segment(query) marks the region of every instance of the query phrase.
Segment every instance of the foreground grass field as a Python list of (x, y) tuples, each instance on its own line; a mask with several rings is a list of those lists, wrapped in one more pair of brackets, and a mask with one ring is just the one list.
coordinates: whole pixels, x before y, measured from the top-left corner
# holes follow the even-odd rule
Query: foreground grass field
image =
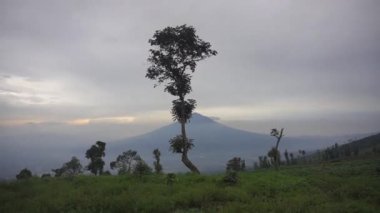
[(273, 170), (263, 170), (240, 173), (240, 183), (234, 186), (228, 186), (222, 183), (223, 175), (178, 175), (173, 185), (166, 185), (166, 176), (145, 176), (141, 178), (129, 176), (103, 176), (99, 177), (87, 176), (82, 176), (71, 178), (49, 178), (45, 179), (35, 178), (29, 180), (0, 183), (0, 212), (380, 212), (380, 159), (378, 158), (347, 161), (314, 165), (283, 167), (277, 172)]

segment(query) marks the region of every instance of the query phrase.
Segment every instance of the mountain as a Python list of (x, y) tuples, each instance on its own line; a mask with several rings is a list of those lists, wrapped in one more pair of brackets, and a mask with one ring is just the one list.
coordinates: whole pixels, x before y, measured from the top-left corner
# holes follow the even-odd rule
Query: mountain
[(380, 133), (373, 135), (357, 140), (350, 142), (341, 146), (341, 148), (343, 151), (346, 146), (353, 147), (353, 148), (356, 147), (359, 151), (361, 154), (375, 152), (379, 152), (380, 146)]
[[(68, 161), (73, 155), (80, 159), (83, 166), (88, 165), (88, 160), (84, 157), (87, 149), (97, 140), (103, 140), (96, 134), (91, 134), (92, 131), (67, 133), (35, 132), (31, 130), (24, 133), (16, 133), (0, 131), (0, 143), (2, 147), (0, 151), (0, 179), (12, 179), (22, 169), (26, 167), (37, 175), (49, 172), (53, 169), (61, 167), (63, 163)], [(223, 171), (227, 161), (233, 157), (241, 157), (245, 159), (248, 167), (253, 165), (259, 155), (265, 155), (270, 148), (275, 145), (275, 139), (267, 134), (260, 134), (232, 128), (200, 114), (194, 113), (187, 127), (189, 137), (194, 139), (195, 147), (189, 153), (189, 157), (202, 172)], [(158, 147), (162, 154), (162, 162), (165, 172), (184, 172), (188, 171), (180, 161), (180, 154), (170, 153), (168, 140), (180, 132), (180, 124), (172, 122), (172, 124), (162, 127), (154, 131), (138, 136), (117, 141), (106, 141), (106, 169), (109, 169), (109, 163), (125, 150), (132, 149), (136, 150), (151, 166), (153, 161), (152, 151)], [(281, 153), (286, 149), (291, 152), (296, 152), (300, 149), (308, 151), (325, 148), (337, 142), (341, 144), (351, 138), (361, 138), (369, 135), (357, 135), (333, 137), (287, 137), (285, 128), (285, 136), (280, 144)], [(95, 129), (93, 131), (100, 131)]]
[[(249, 166), (261, 155), (266, 155), (268, 151), (275, 143), (275, 138), (269, 135), (250, 132), (229, 127), (218, 122), (210, 118), (197, 113), (194, 113), (187, 126), (188, 137), (194, 140), (195, 147), (189, 153), (189, 159), (203, 171), (219, 171), (224, 170), (226, 162), (233, 157), (240, 157), (244, 158)], [(161, 153), (162, 163), (166, 172), (173, 171), (187, 171), (186, 167), (180, 162), (180, 154), (172, 153), (169, 150), (169, 145), (168, 140), (180, 133), (180, 125), (177, 123), (173, 123), (146, 134), (110, 143), (107, 149), (110, 154), (115, 159), (117, 155), (129, 149), (136, 150), (148, 162), (153, 161), (152, 151), (156, 148), (160, 149)], [(311, 150), (322, 148), (337, 142), (337, 137), (287, 137), (285, 136), (280, 144), (280, 150), (296, 151), (300, 149)]]

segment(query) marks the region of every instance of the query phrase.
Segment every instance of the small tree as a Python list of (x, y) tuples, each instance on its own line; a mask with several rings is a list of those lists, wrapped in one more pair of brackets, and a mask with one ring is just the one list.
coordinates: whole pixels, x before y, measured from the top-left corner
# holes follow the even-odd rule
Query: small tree
[(285, 150), (284, 155), (286, 160), (286, 164), (289, 165), (290, 165), (289, 154), (287, 150)]
[(105, 156), (105, 149), (106, 143), (101, 141), (97, 141), (96, 144), (91, 146), (91, 148), (86, 151), (86, 158), (91, 160), (90, 161), (90, 162), (86, 168), (88, 170), (92, 173), (96, 175), (98, 175), (102, 174), (104, 165), (105, 163), (102, 158), (103, 157)]
[(167, 185), (171, 185), (169, 186), (173, 185), (174, 181), (175, 183), (176, 178), (176, 174), (172, 173), (168, 173), (166, 177), (166, 181)]
[(246, 169), (246, 167), (245, 160), (242, 160), (241, 165), (241, 171), (245, 171)]
[(155, 159), (154, 166), (155, 172), (156, 174), (160, 174), (162, 171), (162, 165), (160, 163), (160, 158), (161, 154), (159, 150), (160, 149), (155, 149), (153, 152), (154, 157)]
[(17, 180), (19, 180), (28, 179), (32, 177), (32, 175), (31, 171), (26, 168), (25, 168), (21, 170), (19, 174), (16, 175)]
[(55, 172), (55, 177), (66, 176), (74, 176), (80, 174), (82, 171), (82, 166), (80, 163), (79, 159), (74, 156), (71, 160), (63, 164), (61, 168), (51, 170), (54, 172)]
[(292, 165), (293, 163), (293, 165), (297, 163), (296, 159), (294, 158), (294, 154), (292, 153), (290, 153), (290, 160)]
[(253, 166), (254, 170), (256, 170), (260, 168), (259, 164), (256, 162), (255, 161)]
[(239, 181), (239, 179), (238, 172), (234, 171), (227, 171), (224, 177), (223, 178), (223, 182), (228, 185), (234, 185), (238, 183)]
[(279, 131), (275, 128), (273, 129), (272, 129), (270, 134), (272, 135), (270, 136), (274, 136), (277, 140), (274, 153), (272, 153), (276, 155), (274, 156), (273, 156), (275, 161), (274, 164), (276, 169), (278, 169), (280, 164), (280, 153), (278, 149), (279, 145), (280, 142), (282, 137), (283, 137), (283, 132), (284, 128), (283, 128)]
[(117, 157), (116, 161), (111, 162), (110, 165), (111, 169), (118, 169), (118, 173), (119, 175), (124, 174), (131, 174), (133, 167), (133, 163), (136, 163), (137, 161), (137, 160), (141, 159), (139, 155), (138, 156), (137, 151), (131, 150), (127, 150), (129, 151), (124, 152), (120, 155)]
[(136, 164), (134, 165), (133, 174), (138, 176), (140, 177), (144, 175), (147, 175), (152, 173), (152, 170), (144, 160), (140, 158), (141, 159), (137, 160)]
[(263, 163), (264, 167), (262, 168), (269, 168), (271, 164), (270, 163), (268, 160), (267, 156), (264, 156), (263, 159)]
[(259, 161), (259, 168), (264, 168), (264, 161), (263, 156), (260, 156), (258, 157)]
[(280, 162), (280, 152), (278, 150), (277, 151), (275, 147), (271, 147), (273, 148), (268, 152), (267, 156), (268, 154), (268, 156), (271, 160), (271, 164), (275, 166), (276, 168), (277, 163)]
[(45, 173), (41, 175), (42, 180), (43, 179), (50, 178), (51, 176), (51, 174), (49, 173)]
[[(160, 84), (166, 82), (164, 91), (179, 98), (172, 102), (172, 108), (171, 112), (174, 120), (180, 123), (181, 127), (181, 135), (177, 136), (170, 140), (171, 144), (177, 146), (172, 149), (177, 153), (181, 153), (182, 157), (181, 159), (184, 165), (194, 173), (200, 173), (198, 169), (188, 158), (188, 151), (193, 145), (190, 139), (187, 137), (185, 124), (188, 122), (196, 105), (196, 101), (192, 99), (185, 99), (187, 94), (191, 92), (191, 84), (192, 73), (194, 72), (198, 62), (204, 59), (217, 54), (217, 51), (211, 49), (210, 43), (204, 41), (196, 35), (196, 30), (191, 26), (182, 25), (175, 27), (167, 27), (162, 30), (156, 31), (152, 39), (149, 40), (150, 45), (155, 48), (150, 49), (150, 55), (148, 59), (151, 65), (148, 69), (145, 77), (156, 81)], [(182, 139), (182, 143), (177, 141)]]
[(226, 169), (226, 171), (233, 171), (237, 172), (242, 171), (245, 169), (245, 161), (243, 160), (239, 157), (235, 157), (231, 159), (227, 162)]

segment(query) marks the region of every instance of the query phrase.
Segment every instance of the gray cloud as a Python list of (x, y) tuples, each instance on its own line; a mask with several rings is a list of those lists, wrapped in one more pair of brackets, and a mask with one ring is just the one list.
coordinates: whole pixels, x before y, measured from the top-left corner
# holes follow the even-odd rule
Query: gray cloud
[[(169, 113), (155, 113), (168, 111), (172, 97), (162, 91), (163, 87), (153, 88), (154, 83), (144, 78), (147, 66), (148, 46), (147, 40), (153, 35), (154, 31), (170, 25), (190, 24), (195, 26), (201, 38), (210, 42), (220, 55), (200, 63), (193, 79), (193, 93), (189, 95), (197, 100), (199, 111), (218, 117), (223, 121), (243, 119), (250, 120), (265, 118), (270, 121), (276, 116), (303, 121), (313, 119), (320, 123), (329, 123), (329, 118), (322, 121), (317, 117), (343, 111), (343, 117), (351, 122), (350, 114), (359, 113), (372, 114), (367, 124), (363, 120), (363, 126), (371, 126), (378, 119), (380, 99), (379, 89), (380, 45), (378, 41), (380, 34), (378, 19), (380, 12), (379, 2), (370, 0), (360, 1), (241, 1), (237, 2), (223, 1), (32, 1), (9, 1), (0, 1), (0, 74), (30, 81), (56, 85), (58, 89), (53, 91), (44, 85), (34, 85), (34, 92), (29, 92), (28, 101), (17, 102), (14, 96), (0, 94), (0, 119), (7, 120), (24, 118), (60, 122), (72, 119), (123, 116), (145, 116), (144, 122), (149, 123), (146, 115), (163, 116)], [(347, 131), (365, 131), (352, 125), (347, 125)], [(43, 97), (56, 97), (62, 102), (46, 101)], [(19, 89), (14, 86), (7, 89)]]

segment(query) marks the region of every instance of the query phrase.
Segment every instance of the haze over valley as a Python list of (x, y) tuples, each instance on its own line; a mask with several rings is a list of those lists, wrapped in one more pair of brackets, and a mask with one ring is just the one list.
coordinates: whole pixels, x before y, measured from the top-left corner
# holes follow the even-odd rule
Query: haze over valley
[[(269, 132), (274, 128), (284, 128), (284, 136), (279, 148), (281, 152), (302, 150), (311, 151), (380, 132), (380, 71), (380, 30), (379, 26), (380, 2), (370, 0), (357, 1), (349, 0), (325, 1), (257, 0), (233, 2), (229, 1), (90, 1), (1, 0), (0, 8), (0, 179), (13, 178), (25, 166), (38, 175), (59, 167), (74, 155), (86, 166), (85, 151), (98, 140), (106, 142), (106, 166), (125, 150), (134, 149), (151, 165), (153, 161), (152, 150), (157, 148), (161, 149), (164, 172), (188, 171), (180, 160), (182, 155), (169, 152), (169, 139), (181, 133), (180, 122), (174, 122), (172, 107), (176, 106), (173, 100), (180, 100), (183, 107), (188, 99), (194, 99), (193, 117), (186, 126), (189, 138), (194, 139), (194, 148), (187, 154), (203, 173), (225, 170), (225, 162), (234, 157), (244, 158), (250, 167), (259, 155), (265, 155), (276, 142)], [(184, 78), (190, 89), (180, 92), (168, 88), (167, 82), (160, 82), (157, 73), (162, 74), (154, 55), (161, 41), (156, 35), (168, 26), (181, 32), (195, 31), (202, 53), (193, 55), (197, 64), (193, 71), (187, 60), (184, 68), (191, 73), (191, 78)]]

